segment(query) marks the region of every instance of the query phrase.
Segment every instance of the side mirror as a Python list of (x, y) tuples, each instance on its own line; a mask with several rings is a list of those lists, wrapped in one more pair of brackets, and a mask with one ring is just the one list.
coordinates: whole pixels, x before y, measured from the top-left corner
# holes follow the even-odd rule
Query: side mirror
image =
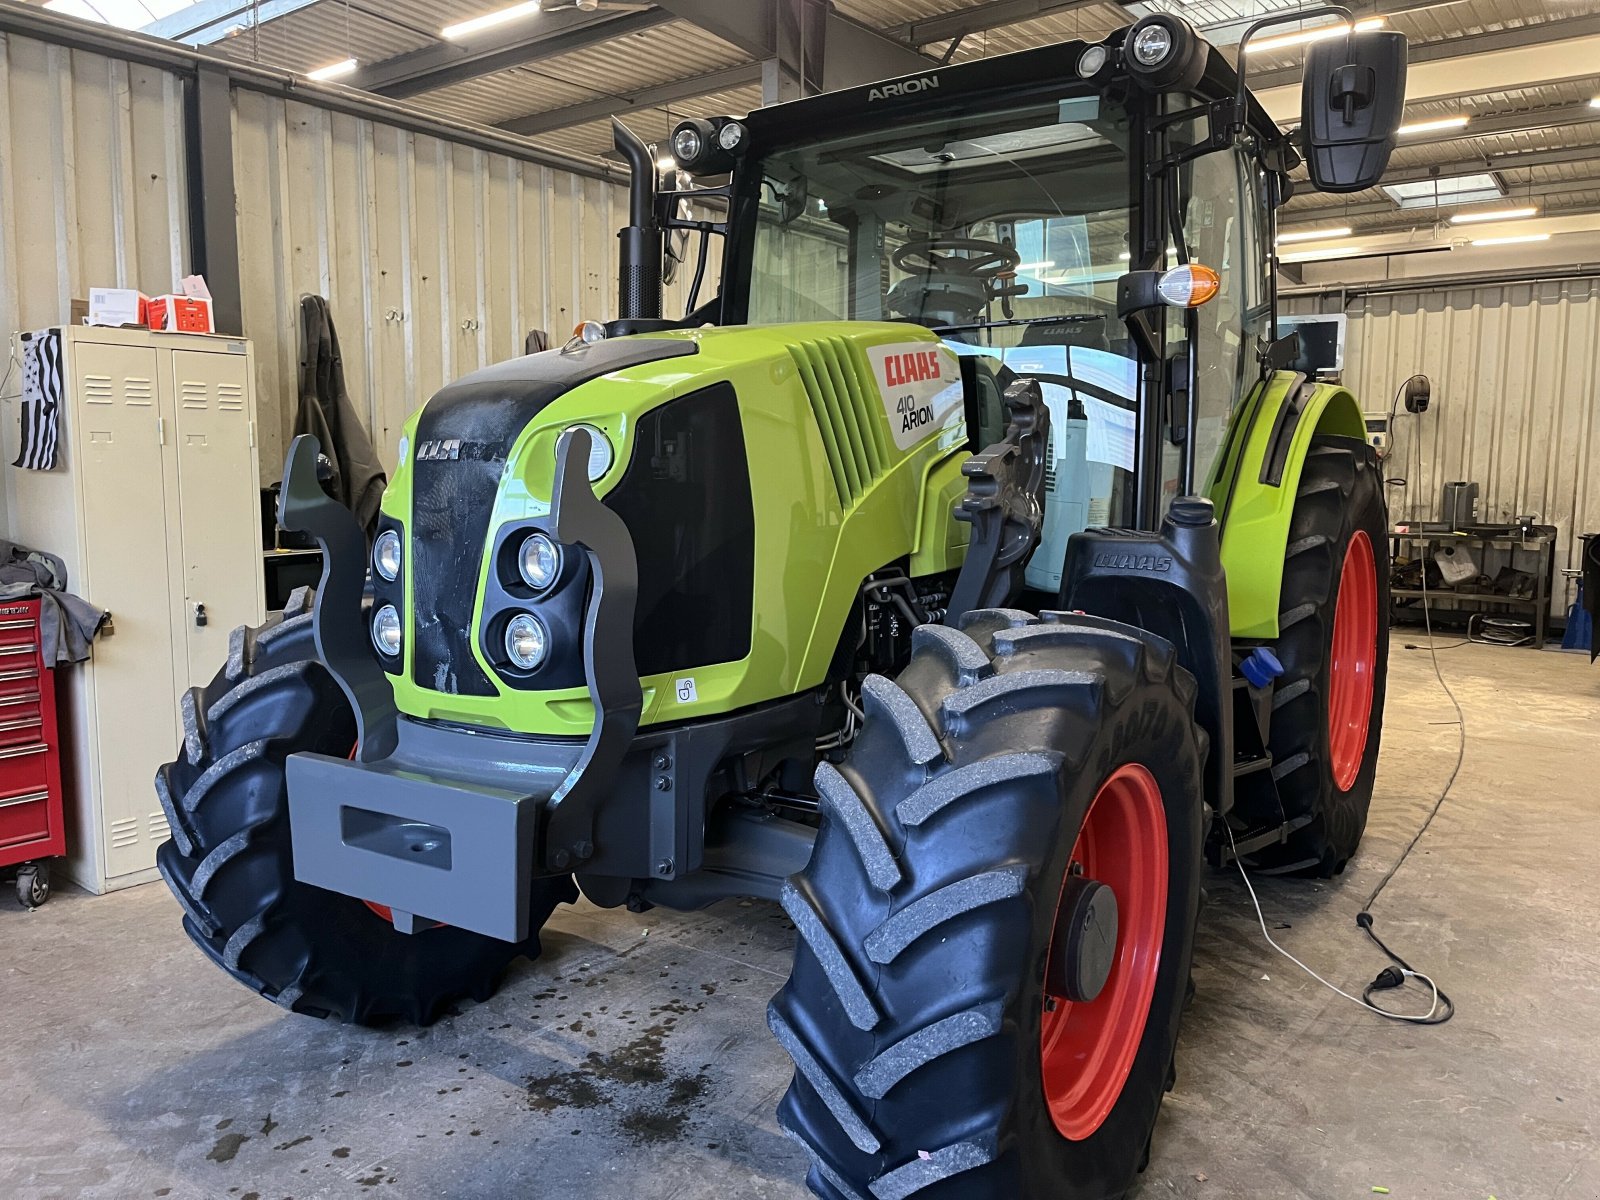
[(1404, 34), (1385, 31), (1365, 31), (1318, 41), (1308, 47), (1302, 95), (1302, 128), (1308, 172), (1315, 187), (1323, 192), (1342, 193), (1360, 191), (1377, 185), (1385, 171), (1396, 140), (1405, 100), (1407, 44)]

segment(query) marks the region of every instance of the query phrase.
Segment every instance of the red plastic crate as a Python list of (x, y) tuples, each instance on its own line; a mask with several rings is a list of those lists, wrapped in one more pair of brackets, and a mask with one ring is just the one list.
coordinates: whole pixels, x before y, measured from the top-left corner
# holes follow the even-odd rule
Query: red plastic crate
[(39, 625), (39, 599), (0, 601), (0, 868), (65, 854), (65, 838), (54, 673), (44, 662)]

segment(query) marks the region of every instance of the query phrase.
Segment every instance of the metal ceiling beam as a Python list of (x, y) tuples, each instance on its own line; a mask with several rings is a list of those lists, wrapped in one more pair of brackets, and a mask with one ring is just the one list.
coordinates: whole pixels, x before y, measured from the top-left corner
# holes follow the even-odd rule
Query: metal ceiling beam
[(989, 0), (950, 13), (895, 25), (884, 30), (887, 35), (907, 44), (917, 46), (946, 41), (961, 36), (1087, 7), (1101, 0)]
[(776, 0), (701, 0), (657, 0), (661, 7), (676, 17), (688, 21), (723, 41), (735, 46), (753, 58), (761, 59), (771, 56), (777, 43), (776, 31), (777, 9)]
[(762, 65), (758, 62), (737, 65), (707, 74), (655, 86), (632, 93), (606, 97), (503, 122), (497, 127), (507, 132), (524, 136), (533, 136), (637, 110), (656, 107), (729, 89), (761, 83)]
[(140, 28), (140, 33), (198, 46), (211, 44), (221, 40), (235, 27), (257, 23), (262, 24), (315, 4), (320, 0), (262, 0), (259, 5), (238, 0), (198, 0), (186, 7)]
[(1600, 157), (1600, 147), (1591, 144), (1540, 150), (1524, 150), (1462, 158), (1445, 163), (1424, 165), (1388, 171), (1382, 182), (1388, 184), (1422, 181), (1481, 172), (1500, 172), (1531, 167), (1572, 163), (1591, 163)]
[(491, 34), (464, 43), (440, 42), (363, 68), (340, 82), (392, 98), (406, 98), (577, 50), (599, 42), (621, 38), (652, 29), (673, 19), (672, 14), (658, 8), (617, 15), (555, 12), (538, 17), (524, 37), (509, 41)]
[(1405, 136), (1400, 139), (1400, 145), (1406, 148), (1491, 137), (1535, 132), (1574, 125), (1600, 122), (1600, 109), (1585, 103), (1522, 111), (1512, 111), (1473, 116), (1466, 127)]
[[(1392, 201), (1384, 199), (1350, 204), (1295, 208), (1292, 203), (1283, 211), (1284, 219), (1280, 226), (1280, 232), (1291, 232), (1305, 228), (1342, 225), (1366, 216), (1381, 216), (1394, 214), (1399, 211)], [(1535, 202), (1549, 198), (1600, 190), (1600, 175), (1592, 178), (1511, 184), (1512, 191), (1504, 199), (1505, 206), (1512, 207), (1524, 200)], [(1409, 210), (1415, 213), (1436, 210)]]

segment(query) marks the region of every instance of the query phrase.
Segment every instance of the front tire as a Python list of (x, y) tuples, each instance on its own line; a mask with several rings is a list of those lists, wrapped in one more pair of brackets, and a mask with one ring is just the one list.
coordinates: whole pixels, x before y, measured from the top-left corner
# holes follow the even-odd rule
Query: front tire
[[(769, 1025), (796, 1063), (796, 1076), (779, 1109), (779, 1124), (812, 1154), (808, 1185), (827, 1200), (1110, 1200), (1124, 1195), (1147, 1158), (1150, 1138), (1170, 1073), (1192, 955), (1202, 858), (1201, 735), (1193, 722), (1194, 682), (1176, 666), (1172, 647), (1133, 628), (1093, 617), (988, 610), (967, 617), (962, 632), (927, 625), (916, 630), (912, 660), (896, 683), (874, 676), (863, 689), (869, 717), (848, 762), (818, 768), (823, 823), (810, 864), (785, 887), (783, 902), (799, 933), (793, 976), (769, 1008)], [(1097, 876), (1115, 894), (1119, 935), (1095, 997), (1058, 998), (1057, 952), (1075, 944), (1056, 916), (1085, 880)]]
[(184, 910), (183, 929), (202, 951), (233, 978), (290, 1011), (367, 1025), (395, 1018), (428, 1025), (458, 998), (488, 999), (513, 959), (540, 953), (538, 930), (558, 903), (577, 899), (570, 876), (535, 880), (530, 916), (531, 936), (516, 945), (446, 926), (403, 935), (362, 901), (296, 881), (293, 874), (285, 770), (287, 756), (300, 750), (344, 757), (357, 736), (352, 712), (333, 678), (316, 659), (309, 611), (291, 617), (276, 613), (260, 628), (235, 631), (228, 664), (207, 687), (192, 689), (183, 699), (185, 739), (177, 760), (160, 767), (155, 786), (173, 835), (157, 852), (158, 869)]

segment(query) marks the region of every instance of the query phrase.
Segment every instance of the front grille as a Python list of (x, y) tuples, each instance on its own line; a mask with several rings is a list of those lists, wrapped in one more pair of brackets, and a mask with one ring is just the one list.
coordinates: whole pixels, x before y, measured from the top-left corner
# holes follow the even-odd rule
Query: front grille
[(821, 433), (830, 469), (842, 506), (851, 507), (887, 470), (889, 457), (887, 439), (876, 410), (881, 410), (877, 388), (867, 363), (846, 339), (837, 336), (792, 344), (788, 350), (799, 373)]

